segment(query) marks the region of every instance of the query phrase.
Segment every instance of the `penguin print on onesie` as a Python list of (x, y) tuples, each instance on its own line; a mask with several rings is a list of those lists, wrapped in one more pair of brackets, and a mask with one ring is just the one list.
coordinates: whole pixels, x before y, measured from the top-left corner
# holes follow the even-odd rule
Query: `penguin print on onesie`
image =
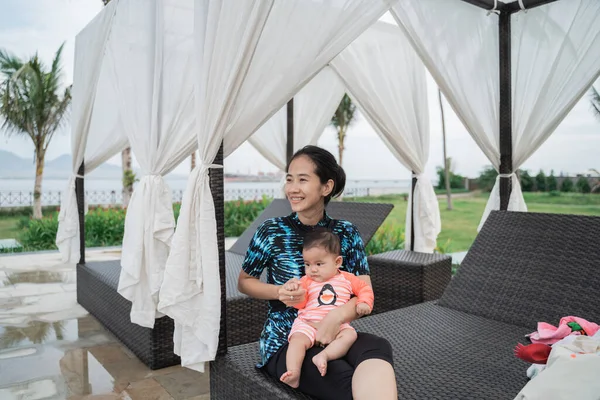
[[(325, 228), (316, 228), (305, 235), (302, 253), (305, 265), (305, 274), (302, 278), (288, 281), (284, 286), (286, 290), (295, 291), (302, 287), (305, 291), (305, 298), (295, 306), (299, 311), (288, 337), (289, 345), (286, 356), (286, 372), (280, 377), (281, 381), (293, 387), (299, 387), (300, 372), (306, 351), (315, 345), (317, 329), (314, 324), (320, 322), (330, 311), (347, 303), (354, 294), (357, 298), (356, 311), (359, 316), (367, 315), (372, 311), (374, 296), (371, 286), (356, 276), (339, 269), (342, 265), (341, 247), (339, 238), (336, 234)], [(311, 360), (322, 376), (326, 374), (328, 361), (338, 359), (344, 356), (357, 338), (357, 332), (347, 323), (343, 323), (335, 339)]]

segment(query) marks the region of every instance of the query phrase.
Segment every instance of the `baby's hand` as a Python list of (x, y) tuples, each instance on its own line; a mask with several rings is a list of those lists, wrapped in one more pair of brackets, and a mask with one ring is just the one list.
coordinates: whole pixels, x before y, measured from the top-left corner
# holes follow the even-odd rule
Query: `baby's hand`
[(296, 291), (299, 289), (299, 285), (298, 280), (294, 278), (290, 280), (284, 284), (284, 289), (288, 291)]
[(359, 316), (362, 316), (367, 315), (371, 313), (371, 308), (365, 303), (358, 303), (356, 306), (356, 311)]

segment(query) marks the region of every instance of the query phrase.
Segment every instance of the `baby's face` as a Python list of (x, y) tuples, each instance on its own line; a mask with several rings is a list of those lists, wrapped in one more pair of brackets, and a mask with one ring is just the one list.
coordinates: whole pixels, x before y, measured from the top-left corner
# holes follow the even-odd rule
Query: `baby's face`
[(303, 256), (305, 264), (305, 273), (313, 280), (317, 282), (324, 282), (332, 278), (338, 273), (338, 269), (342, 263), (342, 257), (329, 252), (324, 248), (316, 246), (318, 247), (312, 247), (303, 251)]

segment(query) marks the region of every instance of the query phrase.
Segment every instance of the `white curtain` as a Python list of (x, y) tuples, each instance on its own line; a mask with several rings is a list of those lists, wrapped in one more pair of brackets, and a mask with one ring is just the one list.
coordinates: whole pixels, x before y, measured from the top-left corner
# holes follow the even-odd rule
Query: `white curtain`
[(182, 357), (182, 365), (203, 372), (204, 362), (214, 359), (217, 350), (220, 314), (220, 294), (216, 224), (213, 201), (209, 186), (208, 171), (223, 139), (225, 157), (232, 152), (278, 110), (328, 62), (367, 27), (379, 18), (389, 6), (385, 0), (304, 1), (300, 0), (275, 2), (271, 1), (252, 2), (195, 0), (195, 42), (197, 54), (197, 79), (194, 86), (196, 98), (195, 114), (200, 124), (197, 130), (200, 153), (199, 166), (191, 174), (182, 203), (181, 212), (167, 264), (160, 297), (159, 310), (175, 319), (175, 352)]
[(219, 3), (197, 0), (195, 4), (194, 16), (195, 20), (194, 40), (196, 55), (196, 78), (193, 85), (195, 94), (195, 112), (198, 121), (197, 140), (199, 147), (199, 163), (191, 173), (182, 201), (180, 214), (171, 252), (168, 258), (160, 297), (159, 310), (175, 320), (174, 352), (182, 357), (182, 365), (200, 371), (204, 371), (204, 362), (214, 357), (217, 348), (220, 316), (220, 290), (215, 212), (208, 176), (208, 170), (220, 147), (232, 105), (238, 93), (266, 19), (273, 2), (236, 2), (232, 0)]
[[(422, 0), (418, 2), (400, 0), (392, 8), (391, 12), (438, 85), (456, 114), (495, 169), (499, 170), (500, 162), (499, 133), (499, 94), (498, 15), (459, 0)], [(510, 201), (509, 210), (526, 211), (525, 203), (517, 200), (522, 197), (518, 188), (518, 179), (513, 176), (514, 189)]]
[[(331, 66), (339, 74), (360, 111), (371, 124), (396, 158), (408, 169), (414, 171), (417, 177), (414, 200), (414, 251), (431, 253), (435, 249), (441, 224), (438, 202), (431, 182), (424, 174), (429, 154), (429, 122), (425, 68), (409, 42), (396, 25), (379, 22), (370, 28), (331, 62)], [(411, 246), (411, 205), (414, 198), (410, 194), (406, 218), (406, 248)]]
[[(294, 96), (294, 151), (310, 144), (315, 146), (344, 95), (344, 87), (339, 77), (327, 66), (320, 72)], [(282, 171), (285, 171), (287, 151), (287, 105), (285, 105), (253, 134), (248, 140), (264, 157)]]
[[(512, 15), (511, 40), (512, 50), (513, 172), (517, 169), (549, 136), (598, 74), (598, 2), (594, 0), (559, 1)], [(456, 113), (476, 142), (498, 171), (500, 163), (499, 139), (498, 16), (459, 0), (422, 0), (418, 2), (399, 0), (392, 8), (392, 14), (408, 37)], [(512, 190), (508, 207), (510, 211), (527, 211), (516, 174), (511, 173)], [(499, 208), (499, 176), (479, 226), (480, 229), (491, 210)]]
[[(600, 74), (600, 3), (596, 0), (574, 0), (556, 2), (512, 15), (511, 25), (512, 69), (512, 113), (513, 171), (517, 170), (547, 139)], [(485, 210), (480, 227), (492, 210), (498, 210), (500, 206), (499, 186), (497, 180)], [(526, 210), (518, 179), (512, 174), (512, 185), (511, 202), (517, 202), (517, 209)]]
[[(100, 75), (105, 46), (109, 40), (110, 30), (119, 1), (116, 0), (90, 22), (86, 29), (77, 35), (75, 45), (74, 81), (72, 91), (71, 136), (72, 168), (72, 175), (69, 179), (61, 201), (56, 242), (63, 262), (75, 263), (79, 261), (80, 251), (78, 210), (75, 192), (75, 181), (79, 167), (83, 161), (94, 108), (94, 104)], [(86, 164), (86, 174), (88, 169)]]
[(106, 49), (106, 80), (100, 83), (112, 87), (119, 124), (126, 135), (142, 171), (130, 201), (126, 215), (118, 293), (132, 302), (131, 322), (151, 329), (154, 325), (159, 291), (175, 225), (171, 192), (163, 177), (193, 152), (197, 146), (192, 133), (194, 129), (193, 90), (193, 39), (193, 18), (191, 4), (186, 9), (181, 1), (169, 0), (154, 2), (149, 6), (147, 0), (130, 0), (120, 3), (111, 29), (114, 40), (110, 40)]

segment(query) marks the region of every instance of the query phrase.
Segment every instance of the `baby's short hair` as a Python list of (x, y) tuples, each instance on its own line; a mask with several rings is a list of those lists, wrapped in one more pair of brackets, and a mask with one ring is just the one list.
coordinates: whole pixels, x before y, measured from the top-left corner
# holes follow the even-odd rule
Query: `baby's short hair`
[(321, 247), (330, 253), (337, 255), (341, 255), (341, 245), (339, 237), (329, 229), (320, 227), (317, 227), (305, 235), (303, 245), (303, 250), (305, 250), (316, 247)]

